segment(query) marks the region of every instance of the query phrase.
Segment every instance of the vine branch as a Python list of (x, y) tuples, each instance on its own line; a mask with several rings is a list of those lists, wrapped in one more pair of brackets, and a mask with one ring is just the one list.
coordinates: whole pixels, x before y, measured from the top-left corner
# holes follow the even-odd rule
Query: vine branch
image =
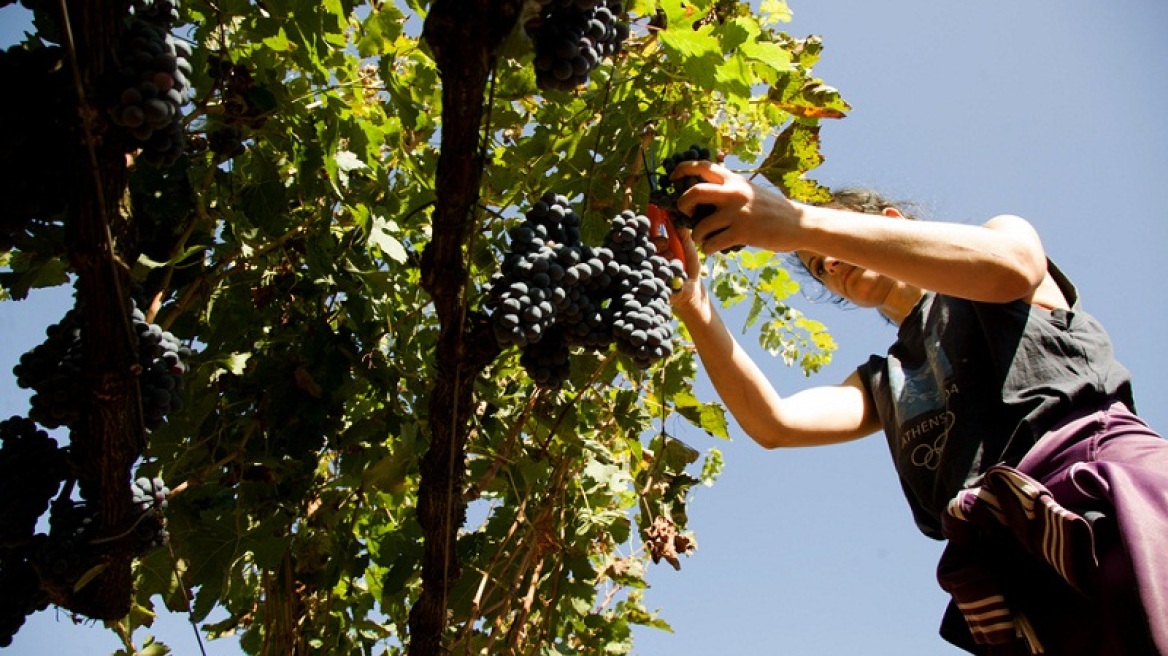
[(431, 47), (442, 79), (442, 136), (436, 176), (436, 201), (432, 217), (433, 238), (422, 255), (422, 286), (432, 297), (440, 325), (436, 359), (437, 378), (428, 408), (432, 433), (430, 444), (421, 462), (417, 511), (424, 537), (421, 594), (409, 613), (409, 656), (438, 656), (447, 624), (447, 595), (460, 573), (453, 547), (458, 528), (463, 524), (466, 510), (462, 492), (473, 394), (471, 382), (500, 351), (484, 320), (466, 326), (467, 267), (465, 254), (472, 236), (473, 219), (483, 172), (480, 143), (487, 86), (496, 50), (516, 24), (522, 3), (517, 0), (460, 2), (456, 0), (436, 0), (423, 25), (423, 37)]

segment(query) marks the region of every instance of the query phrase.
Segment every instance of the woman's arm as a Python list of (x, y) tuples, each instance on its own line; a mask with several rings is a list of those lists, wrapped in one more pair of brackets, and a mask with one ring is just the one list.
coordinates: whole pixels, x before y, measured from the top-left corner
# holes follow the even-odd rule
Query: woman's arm
[(701, 267), (692, 240), (683, 231), (682, 240), (686, 250), (689, 281), (674, 295), (673, 306), (677, 315), (686, 325), (706, 371), (718, 394), (744, 432), (762, 446), (768, 448), (829, 444), (862, 437), (878, 430), (880, 426), (868, 395), (856, 373), (839, 385), (814, 387), (782, 399), (756, 364), (734, 338), (723, 322), (700, 279)]
[(718, 209), (695, 228), (692, 236), (710, 253), (741, 244), (777, 251), (809, 251), (838, 259), (920, 288), (979, 301), (1006, 302), (1030, 296), (1046, 276), (1046, 257), (1040, 239), (1028, 222), (1016, 216), (1001, 215), (980, 226), (905, 220), (896, 216), (868, 214), (796, 203), (775, 192), (752, 184), (745, 178), (717, 164), (706, 162), (684, 162), (674, 171), (674, 177), (698, 175), (708, 182), (695, 185), (679, 199), (678, 206), (685, 213), (699, 204), (711, 204)]
[(867, 214), (813, 206), (800, 206), (800, 249), (825, 254), (920, 288), (977, 301), (1002, 303), (1029, 297), (1047, 275), (1046, 255), (1038, 235), (1028, 222), (1018, 216), (1000, 215), (980, 226), (909, 220), (892, 216)]

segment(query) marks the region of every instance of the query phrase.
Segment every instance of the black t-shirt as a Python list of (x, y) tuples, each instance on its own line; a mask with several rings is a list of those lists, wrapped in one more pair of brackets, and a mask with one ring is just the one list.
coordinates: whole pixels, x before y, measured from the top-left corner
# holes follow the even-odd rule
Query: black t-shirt
[(961, 489), (973, 484), (985, 469), (997, 463), (1015, 464), (1047, 430), (1076, 409), (1096, 407), (1114, 398), (1134, 409), (1128, 370), (1115, 360), (1110, 339), (1098, 321), (1082, 310), (1073, 285), (1052, 263), (1047, 266), (1071, 305), (1071, 311), (1048, 310), (1020, 301), (1002, 304), (983, 303), (927, 292), (898, 328), (898, 338), (885, 356), (873, 356), (858, 370), (880, 416), (898, 474), (920, 531), (941, 540), (940, 517), (950, 499)]

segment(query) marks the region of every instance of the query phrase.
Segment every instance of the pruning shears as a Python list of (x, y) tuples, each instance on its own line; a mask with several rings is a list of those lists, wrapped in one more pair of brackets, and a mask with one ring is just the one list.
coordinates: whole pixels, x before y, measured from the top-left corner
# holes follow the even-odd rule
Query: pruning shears
[(668, 244), (668, 251), (672, 258), (684, 262), (684, 250), (674, 224), (673, 215), (677, 212), (675, 199), (658, 184), (658, 174), (652, 145), (648, 157), (642, 150), (642, 157), (644, 161), (650, 190), (649, 202), (646, 213), (650, 221), (650, 230), (653, 237), (665, 237)]

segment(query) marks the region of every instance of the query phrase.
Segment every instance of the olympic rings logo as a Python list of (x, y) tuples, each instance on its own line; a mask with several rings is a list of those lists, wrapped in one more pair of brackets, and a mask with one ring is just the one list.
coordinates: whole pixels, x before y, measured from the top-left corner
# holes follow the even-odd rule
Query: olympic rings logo
[(948, 421), (943, 432), (931, 443), (922, 443), (914, 447), (910, 455), (912, 464), (932, 471), (938, 469), (949, 434), (953, 424), (951, 413), (946, 413)]

